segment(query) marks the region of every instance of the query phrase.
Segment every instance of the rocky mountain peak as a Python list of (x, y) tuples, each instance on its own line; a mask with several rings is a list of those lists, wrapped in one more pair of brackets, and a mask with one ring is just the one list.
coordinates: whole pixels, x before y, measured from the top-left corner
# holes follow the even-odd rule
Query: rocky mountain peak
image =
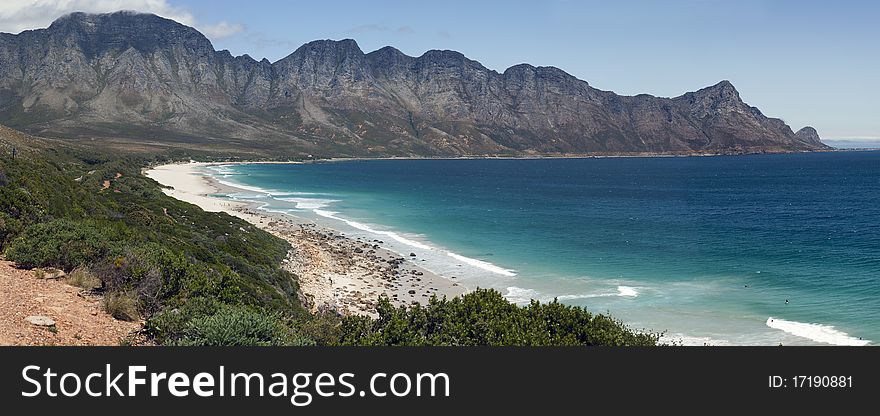
[(289, 57), (301, 57), (312, 56), (324, 58), (329, 56), (338, 57), (346, 57), (364, 55), (357, 42), (352, 39), (334, 40), (327, 39), (311, 41), (305, 44), (296, 49)]
[(695, 93), (724, 102), (730, 101), (737, 102), (742, 102), (738, 91), (730, 81), (726, 80), (722, 80), (716, 84), (699, 90)]
[(205, 36), (193, 28), (156, 15), (126, 11), (104, 14), (90, 14), (79, 12), (68, 14), (54, 21), (46, 31), (50, 38), (63, 43), (67, 39), (73, 40), (87, 56), (94, 57), (111, 50), (122, 51), (133, 48), (141, 52), (148, 52), (180, 45), (193, 49), (213, 52), (213, 46)]
[(390, 63), (413, 60), (413, 58), (405, 54), (399, 50), (391, 46), (386, 46), (375, 51), (368, 53), (367, 56), (372, 62), (381, 63)]
[(674, 99), (676, 101), (686, 103), (693, 115), (700, 117), (707, 117), (735, 113), (744, 113), (748, 112), (762, 117), (759, 111), (748, 106), (743, 102), (737, 90), (730, 81), (724, 80), (714, 85), (703, 88), (694, 92), (687, 93)]
[(419, 61), (433, 63), (448, 66), (458, 66), (468, 64), (475, 64), (482, 66), (478, 62), (470, 60), (461, 53), (456, 51), (446, 50), (429, 50), (418, 58)]
[(806, 126), (797, 131), (795, 134), (798, 139), (805, 143), (812, 145), (824, 146), (817, 131), (812, 126)]

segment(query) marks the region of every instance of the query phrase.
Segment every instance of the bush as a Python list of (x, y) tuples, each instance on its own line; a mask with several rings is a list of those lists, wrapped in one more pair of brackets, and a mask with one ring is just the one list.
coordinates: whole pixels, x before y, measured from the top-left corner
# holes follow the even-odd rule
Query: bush
[(191, 346), (268, 346), (291, 345), (309, 345), (313, 343), (302, 337), (296, 336), (289, 331), (276, 315), (260, 313), (241, 306), (224, 306), (216, 314), (195, 318), (187, 324), (184, 337), (176, 344)]
[(326, 346), (338, 344), (342, 335), (341, 322), (341, 317), (337, 315), (328, 313), (311, 316), (305, 319), (298, 320), (294, 323), (300, 334), (314, 341), (316, 345)]
[(103, 304), (107, 313), (117, 319), (127, 321), (135, 321), (140, 319), (140, 314), (138, 308), (138, 299), (135, 293), (131, 291), (114, 291), (105, 294)]
[(639, 346), (656, 345), (659, 335), (632, 331), (620, 322), (603, 315), (594, 315), (580, 307), (564, 305), (556, 301), (545, 304), (534, 301), (525, 308), (509, 303), (497, 290), (479, 290), (451, 300), (432, 298), (427, 306), (414, 305), (408, 309), (404, 307), (394, 308), (387, 298), (381, 298), (377, 310), (380, 316), (376, 320), (359, 316), (345, 317), (342, 324), (340, 342), (345, 345), (469, 345), (510, 346), (574, 346), (578, 345)]
[(4, 212), (0, 212), (0, 249), (2, 249), (16, 236), (22, 232), (22, 226), (20, 221), (8, 215)]
[(111, 251), (112, 238), (103, 229), (100, 224), (92, 221), (77, 221), (63, 219), (37, 224), (29, 227), (6, 248), (6, 258), (25, 268), (44, 267), (55, 267), (65, 270), (70, 270), (76, 267), (89, 264), (108, 255)]
[(178, 308), (166, 308), (149, 318), (145, 324), (145, 332), (154, 339), (157, 343), (169, 345), (178, 343), (183, 336), (190, 322), (195, 319), (215, 314), (223, 305), (215, 299), (200, 297), (191, 299), (185, 302)]
[(94, 290), (102, 287), (102, 281), (90, 271), (88, 267), (82, 266), (73, 270), (68, 276), (66, 280), (68, 284), (88, 290)]

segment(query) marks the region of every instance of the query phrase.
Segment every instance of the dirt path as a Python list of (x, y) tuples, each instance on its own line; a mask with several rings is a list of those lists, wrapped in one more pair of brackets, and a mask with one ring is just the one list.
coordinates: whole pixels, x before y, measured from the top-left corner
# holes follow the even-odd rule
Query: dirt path
[[(60, 280), (37, 279), (31, 271), (15, 269), (11, 262), (0, 261), (0, 345), (119, 345), (121, 340), (141, 327), (141, 323), (119, 321), (104, 312), (99, 298), (85, 294), (80, 294), (81, 289), (67, 284)], [(55, 331), (28, 323), (25, 318), (33, 315), (47, 316), (56, 322)]]

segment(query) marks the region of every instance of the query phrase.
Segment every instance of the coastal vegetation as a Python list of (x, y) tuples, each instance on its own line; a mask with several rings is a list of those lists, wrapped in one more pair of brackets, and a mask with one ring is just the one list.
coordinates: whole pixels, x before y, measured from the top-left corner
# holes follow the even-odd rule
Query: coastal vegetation
[(612, 318), (554, 302), (521, 307), (511, 304), (496, 291), (480, 290), (455, 299), (433, 299), (426, 305), (395, 309), (387, 298), (378, 301), (378, 318), (309, 313), (300, 300), (297, 276), (279, 267), (290, 247), (289, 243), (243, 220), (224, 213), (208, 213), (193, 205), (164, 195), (159, 184), (141, 174), (142, 168), (158, 161), (158, 156), (129, 156), (114, 154), (98, 154), (67, 144), (22, 135), (11, 138), (4, 129), (0, 141), (0, 248), (5, 258), (24, 268), (57, 268), (67, 272), (69, 282), (103, 296), (105, 309), (118, 320), (144, 320), (143, 333), (155, 343), (165, 345), (654, 345), (658, 336), (634, 331)]
[(637, 346), (655, 345), (659, 339), (653, 334), (630, 331), (620, 322), (606, 315), (594, 315), (580, 307), (563, 305), (557, 301), (543, 304), (533, 300), (529, 305), (522, 307), (510, 303), (496, 290), (477, 289), (473, 292), (451, 299), (432, 298), (426, 306), (416, 304), (408, 308), (394, 308), (387, 298), (380, 299), (377, 319), (361, 316), (348, 316), (342, 322), (341, 343), (346, 345), (473, 346), (577, 346), (582, 345)]

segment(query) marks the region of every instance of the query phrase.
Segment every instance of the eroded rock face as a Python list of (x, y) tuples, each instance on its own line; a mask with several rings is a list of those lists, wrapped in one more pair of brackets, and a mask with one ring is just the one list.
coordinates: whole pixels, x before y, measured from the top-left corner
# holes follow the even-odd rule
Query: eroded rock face
[(765, 117), (759, 110), (743, 103), (733, 85), (728, 81), (674, 98), (660, 98), (647, 95), (621, 96), (594, 88), (559, 69), (522, 64), (497, 73), (455, 51), (430, 51), (412, 58), (389, 46), (365, 55), (354, 40), (310, 42), (275, 63), (215, 50), (208, 39), (192, 28), (152, 15), (121, 12), (97, 15), (77, 13), (60, 18), (48, 28), (14, 35), (0, 33), (0, 122), (36, 133), (66, 136), (150, 137), (160, 141), (200, 140), (243, 148), (275, 149), (282, 154), (389, 155), (455, 155), (654, 152), (661, 153), (721, 153), (817, 150), (825, 147), (810, 135), (796, 135), (781, 120)]

